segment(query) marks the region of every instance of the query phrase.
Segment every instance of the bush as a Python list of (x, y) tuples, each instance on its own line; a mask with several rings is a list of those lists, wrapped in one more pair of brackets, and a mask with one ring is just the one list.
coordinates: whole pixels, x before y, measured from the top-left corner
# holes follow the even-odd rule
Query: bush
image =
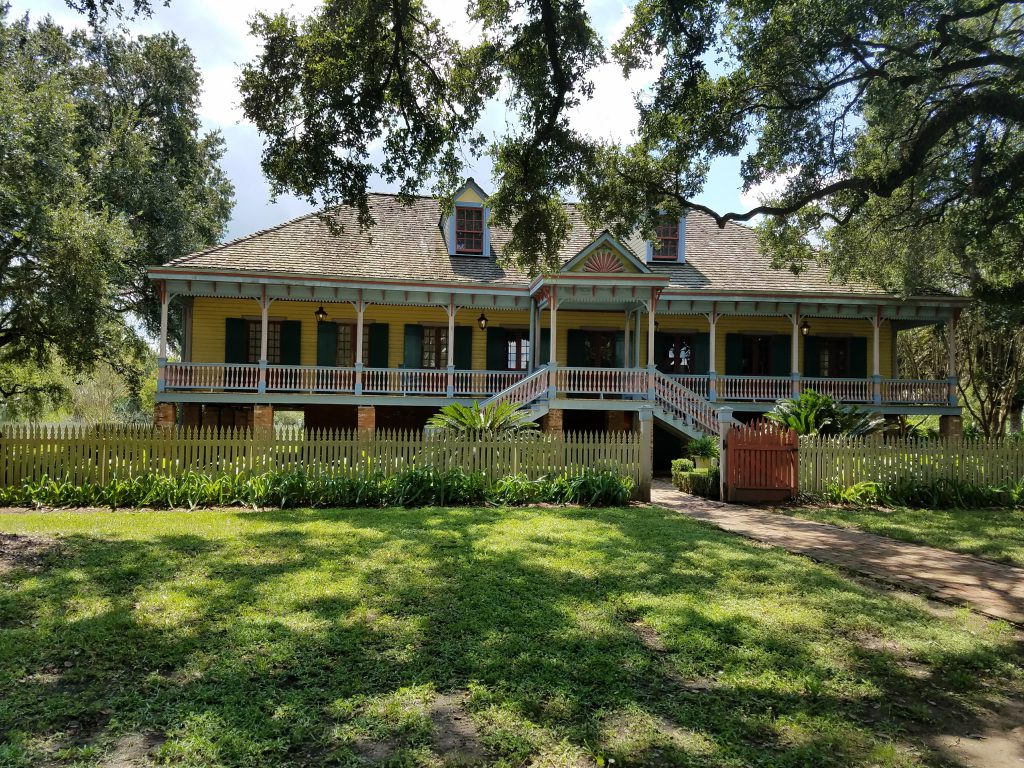
[(681, 458), (679, 459), (673, 460), (671, 466), (673, 474), (677, 472), (689, 472), (695, 470), (695, 465), (692, 459)]
[(0, 506), (193, 508), (210, 506), (305, 507), (461, 506), (486, 502), (502, 505), (518, 505), (541, 502), (600, 506), (621, 505), (628, 501), (634, 485), (631, 479), (611, 471), (589, 469), (578, 475), (555, 475), (532, 481), (521, 474), (503, 478), (488, 489), (483, 474), (456, 468), (445, 470), (411, 467), (389, 477), (380, 472), (345, 474), (308, 473), (302, 470), (210, 476), (190, 471), (173, 477), (147, 475), (76, 485), (66, 480), (47, 477), (12, 488), (0, 488)]
[(824, 495), (828, 501), (864, 507), (868, 506), (926, 508), (947, 508), (1024, 507), (1024, 479), (1012, 486), (982, 486), (967, 482), (950, 479), (940, 479), (928, 482), (904, 479), (895, 483), (886, 484), (870, 481), (860, 482), (848, 487), (830, 484)]
[(710, 435), (705, 435), (703, 437), (689, 441), (687, 448), (687, 454), (691, 457), (713, 459), (719, 457), (719, 441), (717, 437)]
[(704, 469), (697, 469), (689, 471), (677, 470), (676, 466), (681, 460), (676, 460), (673, 464), (672, 481), (676, 488), (686, 493), (711, 499), (719, 499), (720, 477), (718, 468)]

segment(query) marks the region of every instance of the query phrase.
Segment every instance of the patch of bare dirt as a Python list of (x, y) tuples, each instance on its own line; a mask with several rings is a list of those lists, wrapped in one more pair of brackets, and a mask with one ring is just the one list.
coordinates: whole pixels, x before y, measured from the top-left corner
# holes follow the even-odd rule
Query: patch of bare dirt
[(464, 708), (469, 695), (465, 690), (452, 693), (439, 695), (431, 704), (428, 711), (432, 724), (432, 737), (433, 749), (445, 760), (446, 764), (461, 766), (480, 765), (485, 761), (486, 753), (480, 741), (478, 731)]
[(631, 629), (644, 647), (658, 658), (662, 674), (680, 688), (687, 691), (703, 691), (710, 690), (716, 687), (715, 681), (707, 678), (699, 677), (687, 677), (681, 674), (671, 663), (667, 656), (668, 651), (662, 639), (656, 630), (641, 620), (635, 620), (628, 622)]
[(153, 764), (152, 756), (155, 751), (164, 741), (163, 737), (155, 733), (130, 733), (122, 736), (117, 739), (108, 755), (100, 763), (101, 768), (142, 768)]
[(387, 762), (399, 749), (401, 745), (398, 739), (373, 740), (360, 737), (353, 742), (352, 749), (359, 758), (365, 762), (375, 765)]
[(1024, 702), (1014, 701), (995, 708), (980, 718), (978, 723), (945, 723), (941, 733), (931, 738), (931, 745), (945, 758), (967, 768), (1024, 768)]
[(19, 568), (34, 570), (40, 570), (46, 566), (48, 560), (57, 552), (59, 545), (55, 539), (37, 536), (0, 533), (0, 574), (7, 573)]

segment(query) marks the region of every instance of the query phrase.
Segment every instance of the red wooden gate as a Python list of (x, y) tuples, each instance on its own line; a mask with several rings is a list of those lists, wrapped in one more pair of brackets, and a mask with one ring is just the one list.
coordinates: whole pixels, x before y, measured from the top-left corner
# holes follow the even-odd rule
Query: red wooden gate
[(797, 489), (797, 462), (798, 438), (795, 432), (770, 421), (756, 421), (749, 424), (732, 428), (726, 435), (725, 499), (729, 501), (756, 502), (780, 501), (793, 498)]

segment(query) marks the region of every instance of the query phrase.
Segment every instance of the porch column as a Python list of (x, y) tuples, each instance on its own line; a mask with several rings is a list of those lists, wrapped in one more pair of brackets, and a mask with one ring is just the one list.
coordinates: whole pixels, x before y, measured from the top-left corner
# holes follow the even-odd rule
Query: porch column
[(454, 295), (450, 295), (448, 309), (447, 362), (447, 382), (446, 387), (447, 393), (447, 397), (452, 398), (454, 394), (454, 341), (455, 319)]
[(657, 289), (652, 289), (648, 312), (647, 356), (648, 384), (648, 399), (653, 400), (655, 396), (655, 330), (656, 308), (658, 297), (658, 293)]
[(362, 394), (363, 382), (363, 368), (364, 364), (363, 357), (364, 315), (365, 305), (363, 299), (362, 289), (359, 289), (358, 299), (355, 305), (356, 313), (356, 338), (355, 355), (354, 394), (358, 395)]
[(957, 389), (958, 383), (957, 362), (956, 358), (957, 352), (957, 328), (959, 316), (959, 310), (955, 310), (953, 314), (947, 322), (947, 333), (948, 355), (947, 369), (948, 383), (948, 404), (956, 407), (958, 395)]
[(718, 317), (717, 306), (717, 302), (713, 302), (711, 311), (708, 316), (709, 326), (709, 343), (708, 400), (712, 402), (717, 401), (717, 381), (716, 360), (717, 336), (716, 329)]
[(552, 399), (556, 396), (557, 386), (557, 287), (552, 284), (548, 298), (550, 317), (549, 360), (549, 398)]
[(269, 303), (265, 284), (262, 288), (261, 298), (259, 302), (261, 310), (261, 340), (260, 349), (259, 372), (258, 393), (265, 393), (267, 385), (268, 345), (268, 325)]
[(535, 349), (535, 338), (536, 316), (533, 298), (531, 298), (529, 304), (528, 344), (527, 366), (528, 372), (532, 373), (534, 369)]
[(801, 391), (801, 373), (799, 361), (799, 343), (800, 333), (801, 311), (800, 305), (797, 304), (794, 311), (790, 316), (792, 325), (791, 334), (791, 365), (792, 397), (798, 397)]
[(157, 391), (160, 392), (164, 391), (166, 385), (165, 378), (165, 368), (167, 361), (168, 308), (170, 296), (166, 287), (166, 283), (161, 282), (159, 289), (159, 295), (161, 303), (160, 318), (160, 331), (158, 357), (157, 386)]
[(882, 392), (880, 366), (880, 329), (882, 322), (881, 313), (881, 309), (879, 306), (872, 321), (873, 336), (872, 341), (873, 346), (872, 353), (872, 383), (873, 403), (880, 404), (882, 400)]
[(623, 314), (625, 315), (624, 330), (624, 342), (623, 346), (624, 356), (623, 364), (624, 368), (630, 368), (631, 353), (630, 346), (630, 330), (631, 320), (630, 313), (628, 310)]

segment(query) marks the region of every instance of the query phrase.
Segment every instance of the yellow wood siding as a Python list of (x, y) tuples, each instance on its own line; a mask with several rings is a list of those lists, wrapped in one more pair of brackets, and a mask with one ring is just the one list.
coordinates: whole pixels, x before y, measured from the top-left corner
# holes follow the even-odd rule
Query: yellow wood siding
[[(256, 300), (195, 297), (193, 308), (192, 357), (194, 362), (223, 362), (225, 350), (225, 319), (231, 317), (259, 318), (259, 307)], [(364, 315), (364, 323), (380, 322), (389, 324), (389, 367), (396, 368), (404, 364), (404, 327), (407, 323), (447, 326), (447, 312), (441, 307), (368, 306)], [(565, 366), (569, 329), (625, 330), (624, 313), (562, 310), (558, 312), (558, 363)], [(716, 369), (721, 374), (725, 368), (725, 338), (727, 333), (791, 333), (789, 318), (724, 316), (718, 321)], [(273, 319), (297, 320), (302, 323), (301, 342), (301, 361), (303, 365), (316, 365), (316, 323), (313, 313), (318, 305), (308, 302), (274, 301), (268, 315)], [(863, 336), (867, 339), (867, 362), (869, 376), (872, 368), (872, 329), (869, 320), (854, 320), (809, 318), (813, 335)], [(483, 370), (486, 366), (486, 333), (476, 325), (481, 309), (460, 308), (456, 317), (456, 324), (472, 328), (472, 359), (474, 369)], [(703, 316), (659, 314), (657, 318), (659, 331), (681, 331), (708, 332), (708, 323)], [(526, 310), (512, 311), (484, 309), (490, 324), (497, 327), (529, 328), (529, 316)], [(891, 328), (887, 320), (880, 332), (880, 361), (882, 376), (891, 376)], [(351, 304), (323, 304), (331, 320), (355, 323), (355, 310)], [(647, 335), (647, 317), (642, 315), (640, 322), (641, 344), (641, 365), (646, 365)], [(542, 327), (549, 327), (550, 315), (546, 311), (542, 313)], [(800, 337), (800, 362), (803, 366), (803, 341)]]

